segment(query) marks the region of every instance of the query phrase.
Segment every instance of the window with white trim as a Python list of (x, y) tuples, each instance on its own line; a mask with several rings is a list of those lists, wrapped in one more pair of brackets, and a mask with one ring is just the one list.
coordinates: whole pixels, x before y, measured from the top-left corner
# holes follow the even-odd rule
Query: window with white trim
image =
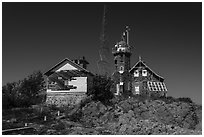
[(134, 72), (134, 77), (139, 77), (139, 72), (140, 71), (136, 70)]
[(142, 76), (147, 76), (147, 70), (142, 70)]
[(125, 83), (121, 82), (120, 81), (120, 85), (123, 85)]
[(119, 95), (119, 86), (121, 85), (117, 84), (116, 85), (116, 91), (115, 95)]
[(119, 73), (123, 73), (124, 71), (124, 66), (120, 66), (119, 71)]
[(137, 94), (141, 93), (139, 91), (139, 86), (135, 86), (135, 93)]

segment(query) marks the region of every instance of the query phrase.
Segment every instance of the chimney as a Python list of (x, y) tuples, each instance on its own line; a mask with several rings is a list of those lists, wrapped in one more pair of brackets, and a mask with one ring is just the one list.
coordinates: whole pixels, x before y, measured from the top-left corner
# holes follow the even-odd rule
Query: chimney
[(75, 59), (74, 62), (79, 65), (85, 69), (87, 69), (87, 64), (89, 64), (86, 60), (84, 56), (83, 57), (79, 59)]

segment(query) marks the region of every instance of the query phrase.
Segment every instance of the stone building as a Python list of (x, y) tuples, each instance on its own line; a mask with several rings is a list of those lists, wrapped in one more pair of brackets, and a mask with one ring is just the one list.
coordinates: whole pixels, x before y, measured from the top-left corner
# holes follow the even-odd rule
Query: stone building
[(92, 87), (93, 79), (93, 74), (87, 70), (87, 64), (89, 64), (85, 59), (85, 57), (84, 57), (80, 59), (71, 60), (67, 58), (66, 58), (57, 64), (46, 72), (44, 74), (46, 77), (47, 96), (46, 103), (49, 104), (54, 104), (60, 106), (60, 105), (75, 104), (79, 103), (86, 95), (87, 91)]
[(115, 95), (129, 96), (133, 95), (152, 96), (166, 96), (167, 90), (167, 89), (164, 82), (164, 78), (160, 76), (153, 71), (139, 58), (139, 60), (132, 68), (130, 67), (131, 47), (129, 44), (129, 29), (127, 26), (126, 29), (124, 33), (123, 32), (122, 40), (116, 44), (112, 51), (113, 56), (114, 54), (115, 70), (112, 76), (114, 81), (115, 93)]

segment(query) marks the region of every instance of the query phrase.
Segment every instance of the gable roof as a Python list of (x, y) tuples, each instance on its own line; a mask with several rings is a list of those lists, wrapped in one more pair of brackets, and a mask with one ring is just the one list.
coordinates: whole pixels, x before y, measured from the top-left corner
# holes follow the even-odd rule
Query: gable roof
[(141, 60), (139, 60), (129, 71), (131, 74), (134, 70), (135, 69), (140, 66), (143, 66), (151, 72), (152, 72), (153, 75), (157, 77), (157, 78), (162, 80), (163, 82), (164, 78), (157, 74), (151, 69)]
[(44, 73), (44, 75), (48, 76), (54, 73), (56, 71), (61, 69), (59, 68), (61, 68), (68, 63), (74, 68), (72, 69), (77, 68), (74, 70), (78, 70), (92, 75), (95, 75), (91, 73), (91, 72), (77, 64), (70, 60), (71, 59), (66, 58), (60, 62)]

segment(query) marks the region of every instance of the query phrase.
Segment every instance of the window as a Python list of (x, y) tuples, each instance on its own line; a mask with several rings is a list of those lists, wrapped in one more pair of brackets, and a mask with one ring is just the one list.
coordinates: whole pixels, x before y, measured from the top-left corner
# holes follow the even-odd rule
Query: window
[(123, 53), (125, 50), (124, 46), (122, 49)]
[(134, 75), (134, 77), (139, 77), (139, 71), (137, 70), (135, 70)]
[(128, 83), (128, 89), (129, 91), (131, 87), (129, 86), (131, 86), (129, 81)]
[(120, 55), (120, 62), (123, 63), (124, 61), (124, 55)]
[(64, 83), (64, 85), (68, 86), (69, 85), (69, 81), (67, 80), (65, 80)]
[(120, 66), (119, 71), (119, 73), (123, 73), (124, 71), (124, 66)]
[(115, 64), (117, 64), (117, 60), (115, 60)]
[(147, 76), (147, 70), (142, 70), (142, 76)]
[(119, 95), (119, 86), (121, 85), (117, 84), (116, 85), (116, 91), (115, 95)]
[(135, 86), (135, 93), (137, 94), (141, 93), (139, 91), (139, 86)]

